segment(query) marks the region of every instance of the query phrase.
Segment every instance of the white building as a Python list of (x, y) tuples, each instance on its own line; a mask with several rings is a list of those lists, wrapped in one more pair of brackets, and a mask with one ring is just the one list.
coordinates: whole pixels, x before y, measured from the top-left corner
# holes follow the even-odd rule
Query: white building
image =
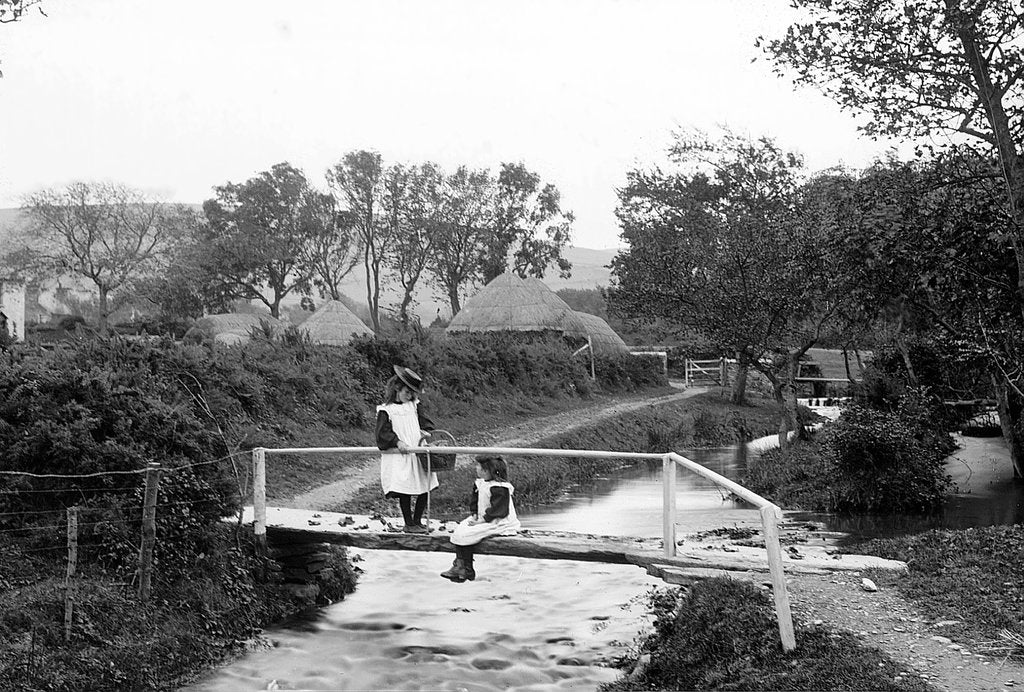
[(7, 327), (9, 334), (13, 336), (16, 341), (25, 341), (25, 298), (26, 292), (24, 283), (7, 279), (0, 279), (0, 311), (7, 317)]

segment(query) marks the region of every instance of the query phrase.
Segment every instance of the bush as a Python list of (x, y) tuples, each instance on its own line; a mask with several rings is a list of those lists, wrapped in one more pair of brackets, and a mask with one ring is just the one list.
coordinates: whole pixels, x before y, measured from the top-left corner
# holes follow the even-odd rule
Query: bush
[(853, 512), (927, 512), (940, 507), (952, 481), (943, 469), (943, 460), (952, 450), (952, 445), (928, 429), (921, 427), (911, 416), (883, 412), (852, 406), (844, 411), (838, 420), (826, 429), (822, 444), (833, 471), (832, 510)]
[(601, 687), (606, 690), (927, 690), (927, 684), (910, 676), (904, 683), (893, 683), (895, 675), (909, 672), (885, 657), (875, 649), (864, 648), (850, 633), (835, 634), (822, 627), (797, 627), (797, 650), (783, 654), (776, 619), (768, 596), (747, 583), (728, 579), (709, 579), (696, 584), (689, 590), (655, 590), (650, 597), (651, 612), (654, 617), (654, 631), (640, 642), (639, 653), (650, 655), (650, 663), (641, 674)]

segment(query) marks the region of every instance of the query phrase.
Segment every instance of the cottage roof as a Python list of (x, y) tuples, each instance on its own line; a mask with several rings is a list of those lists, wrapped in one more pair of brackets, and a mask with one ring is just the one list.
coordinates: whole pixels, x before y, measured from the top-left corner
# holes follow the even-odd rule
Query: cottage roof
[(299, 329), (308, 333), (312, 342), (317, 344), (332, 345), (345, 345), (355, 336), (366, 335), (373, 335), (373, 331), (367, 326), (347, 307), (341, 301), (327, 300), (307, 319), (300, 325)]
[(598, 316), (576, 310), (577, 317), (584, 323), (594, 351), (599, 354), (604, 353), (625, 352), (629, 350), (627, 345), (624, 341), (611, 327), (605, 320)]
[(447, 332), (478, 331), (556, 331), (567, 335), (586, 336), (587, 330), (585, 325), (570, 307), (539, 279), (523, 279), (511, 272), (507, 272), (492, 280), (467, 302), (447, 327)]

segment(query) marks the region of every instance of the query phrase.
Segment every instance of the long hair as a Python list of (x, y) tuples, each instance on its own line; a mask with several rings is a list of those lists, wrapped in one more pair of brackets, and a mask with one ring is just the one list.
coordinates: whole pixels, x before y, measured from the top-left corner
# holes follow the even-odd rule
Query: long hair
[[(387, 382), (385, 386), (385, 404), (401, 403), (398, 398), (398, 391), (404, 386), (406, 386), (397, 375), (393, 375)], [(418, 394), (413, 390), (413, 400), (418, 401)]]
[(478, 464), (489, 474), (492, 480), (508, 482), (508, 469), (506, 461), (499, 455), (480, 455), (474, 458)]

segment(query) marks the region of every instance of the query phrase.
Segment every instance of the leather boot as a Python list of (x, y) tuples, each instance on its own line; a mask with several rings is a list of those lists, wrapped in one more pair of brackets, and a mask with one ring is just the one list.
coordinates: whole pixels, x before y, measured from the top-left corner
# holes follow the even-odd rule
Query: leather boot
[(462, 575), (466, 581), (471, 581), (475, 580), (476, 575), (473, 564), (473, 555), (469, 554), (463, 561), (462, 570)]
[(443, 577), (457, 583), (465, 581), (466, 579), (464, 575), (464, 564), (462, 558), (456, 558), (453, 563), (450, 569), (440, 574)]

